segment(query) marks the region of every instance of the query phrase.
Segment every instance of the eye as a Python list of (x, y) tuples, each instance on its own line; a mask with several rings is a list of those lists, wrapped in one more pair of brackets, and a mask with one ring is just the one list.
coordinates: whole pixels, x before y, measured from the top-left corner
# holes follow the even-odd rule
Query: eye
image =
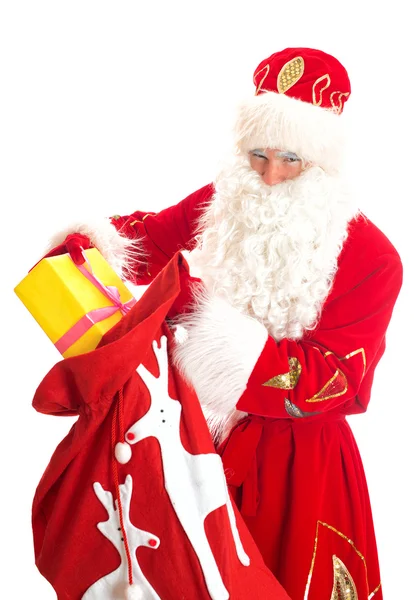
[(268, 159), (266, 155), (263, 151), (259, 150), (252, 150), (250, 154), (255, 157), (258, 158), (265, 160), (269, 160)]
[(301, 161), (301, 159), (296, 153), (292, 152), (283, 152), (279, 154), (279, 157), (283, 159), (283, 162), (288, 163), (296, 163)]

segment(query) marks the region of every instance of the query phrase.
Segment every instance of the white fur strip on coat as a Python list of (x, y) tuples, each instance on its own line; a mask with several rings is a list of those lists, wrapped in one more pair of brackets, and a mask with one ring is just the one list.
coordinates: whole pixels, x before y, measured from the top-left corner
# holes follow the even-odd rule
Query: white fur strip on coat
[[(250, 376), (262, 352), (268, 338), (268, 333), (265, 327), (256, 320), (239, 312), (224, 300), (212, 297), (204, 297), (198, 300), (197, 308), (193, 313), (182, 318), (178, 327), (173, 357), (175, 363), (186, 379), (196, 391), (211, 432), (216, 441), (222, 441), (231, 427), (246, 414), (236, 410), (236, 405), (244, 391)], [(182, 328), (186, 329), (184, 336)]]

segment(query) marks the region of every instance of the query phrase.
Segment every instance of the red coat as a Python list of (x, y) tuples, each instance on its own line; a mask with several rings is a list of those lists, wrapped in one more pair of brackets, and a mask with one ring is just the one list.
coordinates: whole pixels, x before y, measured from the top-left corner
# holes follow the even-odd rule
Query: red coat
[[(333, 598), (382, 599), (382, 594), (375, 539), (368, 493), (363, 468), (355, 440), (346, 420), (347, 415), (366, 411), (369, 402), (375, 369), (385, 349), (385, 335), (402, 281), (402, 266), (396, 250), (384, 235), (372, 222), (361, 216), (349, 224), (349, 234), (339, 258), (334, 285), (325, 303), (318, 327), (299, 341), (282, 340), (278, 343), (270, 337), (254, 359), (244, 392), (237, 400), (237, 409), (250, 415), (238, 424), (220, 449), (226, 470), (228, 483), (247, 524), (267, 564), (294, 600), (326, 600)], [(114, 225), (129, 237), (140, 236), (149, 258), (147, 264), (137, 269), (137, 281), (148, 283), (173, 253), (182, 248), (191, 249), (200, 211), (210, 200), (213, 190), (212, 186), (206, 186), (180, 203), (155, 215), (137, 212), (130, 216), (113, 218)], [(243, 316), (235, 313), (234, 320), (238, 327), (243, 327)], [(224, 360), (224, 349), (217, 348), (216, 361)], [(207, 364), (203, 377), (210, 377)], [(349, 596), (339, 590), (350, 588)]]
[[(107, 334), (97, 350), (58, 362), (46, 376), (38, 388), (33, 403), (38, 412), (56, 415), (80, 415), (69, 434), (57, 448), (38, 486), (33, 506), (33, 524), (36, 565), (53, 586), (59, 600), (124, 600), (126, 590), (134, 590), (130, 597), (151, 600), (245, 600), (289, 600), (287, 595), (265, 565), (242, 519), (230, 500), (220, 458), (215, 451), (197, 399), (168, 359), (172, 337), (164, 318), (180, 290), (178, 254), (127, 316)], [(127, 460), (116, 461), (118, 442)]]

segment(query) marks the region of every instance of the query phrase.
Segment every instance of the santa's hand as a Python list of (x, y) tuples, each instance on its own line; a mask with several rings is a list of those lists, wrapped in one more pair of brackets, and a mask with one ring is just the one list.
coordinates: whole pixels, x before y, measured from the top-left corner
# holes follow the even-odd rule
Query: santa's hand
[(180, 263), (179, 270), (180, 286), (181, 290), (170, 309), (167, 315), (167, 319), (173, 319), (181, 315), (191, 312), (195, 303), (195, 295), (197, 291), (199, 291), (202, 285), (202, 281), (198, 278), (191, 276), (188, 270), (188, 266)]
[(50, 250), (43, 258), (57, 256), (62, 254), (69, 253), (75, 264), (80, 265), (84, 263), (85, 259), (82, 251), (93, 247), (88, 236), (80, 233), (72, 233), (67, 235), (64, 241)]
[[(87, 249), (92, 247), (97, 249), (115, 272), (123, 278), (134, 280), (136, 265), (146, 264), (147, 260), (142, 250), (141, 238), (130, 239), (118, 230), (112, 221), (107, 218), (95, 218), (84, 221), (76, 221), (51, 236), (46, 252), (46, 257), (69, 252), (75, 262), (82, 261), (80, 248)], [(133, 233), (134, 229), (130, 228)]]
[(79, 265), (84, 263), (85, 259), (83, 255), (83, 250), (93, 247), (88, 237), (82, 234), (76, 233), (68, 235), (65, 241), (67, 250), (75, 264)]

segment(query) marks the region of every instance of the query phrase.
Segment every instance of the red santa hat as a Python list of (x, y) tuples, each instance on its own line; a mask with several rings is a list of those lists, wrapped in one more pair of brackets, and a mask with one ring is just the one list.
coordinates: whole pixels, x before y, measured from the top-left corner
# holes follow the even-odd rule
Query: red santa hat
[(340, 166), (344, 141), (343, 125), (339, 116), (342, 112), (344, 104), (349, 98), (351, 90), (348, 74), (342, 64), (332, 56), (321, 51), (307, 48), (289, 48), (274, 54), (259, 64), (255, 71), (253, 80), (256, 87), (256, 95), (240, 105), (236, 125), (236, 145), (242, 153), (261, 148), (275, 148), (296, 153), (302, 158), (323, 168), (328, 172), (337, 172)]

